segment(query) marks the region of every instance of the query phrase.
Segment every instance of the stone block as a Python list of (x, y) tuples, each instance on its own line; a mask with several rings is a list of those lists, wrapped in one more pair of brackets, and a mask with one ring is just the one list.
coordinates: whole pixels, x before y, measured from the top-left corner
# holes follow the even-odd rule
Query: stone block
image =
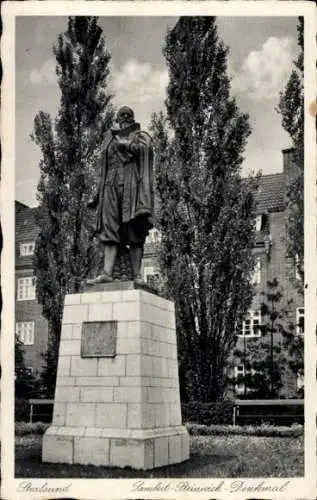
[(141, 354), (142, 350), (141, 349), (141, 342), (139, 338), (118, 338), (117, 341), (117, 353), (118, 355), (127, 354)]
[(141, 319), (140, 316), (140, 303), (134, 302), (122, 302), (118, 303), (114, 303), (113, 306), (113, 320), (122, 321), (138, 321)]
[(73, 324), (72, 327), (72, 338), (73, 340), (77, 339), (81, 339), (82, 327), (82, 325), (80, 324)]
[(64, 436), (52, 435), (47, 435), (45, 434), (43, 438), (42, 457), (42, 462), (61, 463), (73, 464), (73, 438)]
[(177, 435), (173, 436), (169, 436), (168, 440), (169, 442), (169, 464), (178, 463), (182, 461), (182, 435)]
[(87, 437), (95, 437), (95, 438), (99, 437), (103, 437), (102, 434), (102, 430), (101, 428), (91, 427), (87, 427), (89, 428), (85, 428), (84, 436)]
[(175, 318), (173, 313), (169, 311), (160, 308), (148, 303), (140, 302), (140, 319), (143, 321), (148, 322), (152, 324), (173, 329), (175, 329)]
[(97, 374), (97, 358), (87, 358), (83, 359), (78, 356), (72, 356), (71, 363), (70, 375), (73, 376), (96, 376)]
[(113, 318), (113, 304), (111, 303), (104, 303), (100, 304), (89, 304), (88, 307), (89, 308), (88, 315), (88, 321), (111, 321)]
[(72, 427), (81, 427), (79, 426), (88, 427), (95, 427), (95, 404), (78, 402), (79, 403), (67, 403), (66, 414), (66, 425)]
[(152, 376), (152, 357), (145, 355), (127, 355), (126, 376)]
[(101, 301), (101, 292), (87, 292), (89, 293), (85, 293), (81, 294), (81, 304), (99, 304)]
[(127, 422), (127, 404), (123, 403), (118, 403), (114, 404), (108, 403), (96, 403), (96, 418), (95, 425), (96, 427), (113, 428), (126, 428)]
[(54, 426), (63, 426), (65, 425), (66, 417), (66, 403), (64, 403), (54, 402), (53, 413), (53, 422)]
[(90, 402), (94, 403), (101, 402), (112, 402), (113, 400), (113, 391), (114, 391), (113, 387), (82, 387), (80, 390), (80, 401), (85, 402)]
[(148, 442), (140, 440), (112, 439), (110, 441), (110, 466), (124, 467), (129, 466), (138, 469), (142, 469), (153, 468), (154, 460), (153, 442)]
[(151, 377), (141, 376), (131, 377), (127, 376), (125, 377), (120, 377), (119, 380), (119, 385), (125, 387), (132, 387), (136, 386), (147, 387), (151, 385)]
[(104, 376), (97, 377), (91, 376), (89, 377), (77, 377), (73, 380), (75, 380), (75, 385), (78, 386), (88, 386), (95, 387), (95, 386), (112, 387), (119, 386), (119, 377), (102, 377)]
[(70, 340), (62, 338), (60, 343), (59, 352), (59, 356), (74, 355), (80, 355), (81, 346), (80, 344), (80, 340)]
[(141, 294), (140, 290), (123, 290), (121, 293), (121, 301), (124, 302), (130, 302), (130, 301), (134, 302), (138, 302), (140, 299)]
[(149, 429), (155, 427), (155, 405), (144, 403), (128, 403), (128, 428), (135, 429)]
[(167, 389), (163, 387), (151, 387), (146, 390), (148, 391), (147, 400), (150, 403), (166, 403), (168, 402), (166, 392)]
[(172, 403), (170, 404), (169, 405), (169, 426), (177, 426), (181, 425), (182, 421), (181, 414), (181, 408), (180, 403)]
[(153, 340), (165, 342), (169, 344), (176, 344), (176, 335), (175, 330), (157, 325), (151, 325), (152, 331), (152, 336)]
[(118, 321), (117, 324), (117, 340), (125, 338), (128, 338), (128, 322), (122, 321)]
[(127, 338), (129, 338), (136, 339), (141, 337), (141, 323), (138, 321), (130, 321), (126, 322), (127, 327), (126, 334)]
[(73, 377), (65, 376), (61, 376), (57, 378), (56, 382), (56, 386), (75, 386), (75, 378)]
[(98, 358), (98, 376), (110, 377), (112, 376), (116, 377), (125, 376), (126, 372), (126, 355), (118, 355), (114, 358)]
[(64, 307), (63, 318), (63, 325), (69, 324), (73, 324), (85, 321), (87, 321), (88, 317), (88, 305), (68, 305)]
[(79, 393), (80, 389), (76, 387), (65, 387), (58, 385), (57, 385), (55, 393), (55, 397), (54, 401), (59, 402), (78, 402), (79, 400)]
[(78, 294), (68, 294), (65, 296), (64, 307), (67, 305), (76, 305), (80, 304), (80, 301), (81, 295), (77, 293)]
[(74, 437), (74, 463), (85, 464), (89, 464), (97, 466), (105, 466), (109, 465), (109, 439), (98, 437), (99, 438), (91, 437)]
[(182, 460), (188, 460), (190, 456), (190, 451), (189, 453), (190, 448), (189, 443), (189, 436), (188, 432), (186, 432), (181, 436), (182, 442)]
[(100, 294), (101, 302), (104, 303), (108, 303), (110, 302), (114, 303), (119, 302), (122, 300), (122, 291), (101, 291)]
[(68, 325), (63, 325), (61, 331), (61, 339), (72, 339), (72, 329), (73, 325), (70, 325), (66, 324)]
[(120, 403), (138, 403), (146, 400), (146, 394), (147, 396), (146, 388), (142, 387), (118, 387), (114, 388), (114, 401)]
[(154, 443), (154, 467), (159, 467), (167, 465), (169, 462), (168, 446), (168, 442), (169, 438), (167, 437), (158, 437), (160, 438), (155, 438)]
[(58, 359), (57, 379), (58, 381), (59, 377), (68, 376), (70, 375), (71, 357), (69, 356), (63, 356)]
[(169, 405), (166, 403), (162, 403), (160, 404), (155, 404), (156, 409), (155, 410), (155, 427), (168, 427), (169, 425)]
[(57, 434), (60, 436), (72, 436), (70, 437), (79, 436), (83, 436), (85, 432), (85, 428), (83, 427), (60, 427)]
[(169, 376), (168, 369), (168, 363), (167, 365), (168, 360), (164, 358), (160, 357), (154, 357), (153, 355), (152, 360), (152, 373), (153, 377), (167, 377)]
[(178, 365), (177, 360), (173, 359), (168, 359), (166, 360), (167, 364), (167, 376), (174, 379), (174, 378), (178, 380)]

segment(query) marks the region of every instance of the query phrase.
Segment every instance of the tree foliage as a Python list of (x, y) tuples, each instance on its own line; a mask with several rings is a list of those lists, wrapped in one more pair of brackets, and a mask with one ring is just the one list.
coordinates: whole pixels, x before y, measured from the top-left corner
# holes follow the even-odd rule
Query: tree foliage
[(25, 364), (24, 355), (23, 344), (17, 336), (15, 338), (15, 398), (21, 398), (26, 399), (39, 390), (37, 380), (26, 366)]
[(299, 16), (297, 29), (299, 53), (288, 81), (283, 91), (280, 96), (278, 111), (282, 116), (282, 126), (290, 136), (294, 149), (294, 160), (297, 167), (297, 172), (291, 180), (288, 189), (288, 219), (286, 227), (287, 237), (287, 250), (294, 263), (297, 267), (298, 273), (301, 278), (302, 286), (304, 279), (304, 271), (303, 267), (304, 259), (304, 18)]
[(236, 326), (245, 313), (252, 299), (251, 277), (253, 266), (253, 228), (254, 218), (253, 181), (248, 182), (241, 180), (240, 171), (243, 151), (250, 131), (247, 115), (240, 113), (235, 100), (230, 95), (230, 83), (227, 73), (227, 49), (218, 36), (215, 17), (182, 17), (167, 34), (164, 51), (169, 73), (169, 81), (166, 104), (167, 116), (162, 113), (153, 116), (152, 127), (156, 152), (156, 186), (159, 202), (159, 225), (162, 233), (161, 264), (169, 295), (175, 300), (182, 400), (209, 401), (219, 399), (224, 395), (226, 388), (226, 364), (228, 356), (235, 342)]
[(34, 264), (37, 281), (37, 297), (43, 308), (43, 314), (48, 319), (49, 329), (49, 349), (47, 355), (47, 369), (44, 373), (50, 395), (55, 383), (56, 369), (64, 297), (66, 293), (79, 292), (81, 280), (87, 275), (95, 258), (92, 242), (93, 230), (91, 215), (86, 207), (96, 177), (95, 166), (98, 153), (106, 131), (112, 123), (113, 113), (111, 102), (112, 97), (107, 90), (110, 57), (96, 17), (69, 17), (67, 30), (59, 36), (53, 50), (56, 60), (56, 75), (61, 94), (59, 109), (54, 123), (49, 114), (41, 111), (35, 116), (33, 138), (41, 151), (40, 170), (41, 174), (38, 189), (39, 206), (37, 212), (37, 220), (40, 230), (36, 244)]

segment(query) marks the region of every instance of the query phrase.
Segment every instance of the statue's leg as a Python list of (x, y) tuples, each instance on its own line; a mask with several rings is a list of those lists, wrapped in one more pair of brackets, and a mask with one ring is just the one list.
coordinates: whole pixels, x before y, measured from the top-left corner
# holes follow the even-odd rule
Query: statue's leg
[(104, 253), (104, 275), (108, 277), (110, 282), (111, 280), (112, 282), (112, 275), (115, 262), (118, 251), (118, 246), (115, 244), (105, 244)]
[(86, 283), (88, 285), (94, 285), (100, 283), (105, 283), (113, 281), (112, 274), (117, 254), (118, 250), (118, 246), (115, 244), (106, 243), (104, 247), (104, 272), (95, 278), (87, 280)]
[(141, 266), (144, 248), (143, 244), (141, 245), (132, 245), (134, 244), (130, 245), (130, 253), (132, 268), (134, 280), (135, 282), (140, 284), (144, 284), (144, 282), (141, 273)]

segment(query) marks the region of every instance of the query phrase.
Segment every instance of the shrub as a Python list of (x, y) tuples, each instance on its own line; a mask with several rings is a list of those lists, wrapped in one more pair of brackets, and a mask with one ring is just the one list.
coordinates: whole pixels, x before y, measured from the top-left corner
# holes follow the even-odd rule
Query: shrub
[(188, 422), (206, 425), (217, 424), (231, 424), (233, 419), (233, 410), (234, 402), (230, 400), (225, 400), (223, 401), (207, 403), (196, 402), (184, 403), (182, 405), (182, 412), (183, 422)]
[(15, 398), (15, 420), (16, 422), (20, 421), (25, 422), (29, 421), (30, 407), (27, 399), (17, 398)]
[(290, 427), (279, 426), (281, 427), (268, 425), (254, 426), (210, 425), (206, 425), (187, 423), (186, 427), (190, 435), (197, 436), (235, 435), (246, 435), (253, 436), (276, 437), (297, 437), (303, 434), (303, 425), (295, 424)]
[(45, 424), (42, 422), (29, 423), (23, 422), (17, 422), (15, 425), (15, 435), (18, 436), (22, 436), (30, 434), (44, 434), (44, 433), (49, 426), (49, 424)]

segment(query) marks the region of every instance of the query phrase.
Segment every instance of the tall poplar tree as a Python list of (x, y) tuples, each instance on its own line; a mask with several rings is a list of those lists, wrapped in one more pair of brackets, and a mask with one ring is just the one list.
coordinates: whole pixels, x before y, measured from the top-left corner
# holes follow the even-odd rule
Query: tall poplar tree
[(286, 227), (287, 239), (287, 251), (297, 268), (298, 275), (301, 277), (301, 289), (303, 292), (304, 276), (304, 172), (304, 18), (299, 16), (297, 29), (299, 53), (288, 81), (283, 91), (280, 96), (278, 111), (282, 116), (282, 126), (290, 136), (294, 149), (294, 159), (297, 170), (288, 187), (288, 218)]
[(54, 123), (49, 114), (41, 111), (35, 116), (33, 138), (41, 151), (40, 170), (41, 174), (38, 189), (39, 206), (37, 212), (37, 220), (40, 230), (36, 244), (34, 264), (37, 281), (37, 297), (43, 308), (43, 314), (48, 319), (49, 337), (49, 345), (46, 357), (47, 367), (43, 374), (48, 394), (53, 396), (54, 390), (63, 305), (65, 293), (78, 293), (82, 280), (87, 274), (94, 256), (93, 245), (93, 227), (90, 214), (86, 207), (96, 176), (96, 160), (105, 133), (112, 124), (113, 113), (110, 95), (107, 88), (109, 73), (110, 54), (106, 47), (102, 32), (96, 17), (69, 17), (67, 30), (59, 36), (53, 50), (56, 58), (56, 75), (61, 94), (59, 109)]
[(254, 208), (253, 192), (255, 181), (241, 179), (240, 172), (243, 152), (250, 129), (247, 115), (239, 112), (235, 99), (230, 96), (230, 82), (227, 72), (227, 49), (218, 35), (215, 17), (182, 17), (167, 34), (164, 50), (169, 73), (169, 83), (167, 91), (167, 118), (162, 114), (153, 116), (152, 124), (156, 153), (156, 187), (159, 200), (158, 220), (162, 235), (161, 263), (170, 296), (175, 299), (180, 370), (181, 392), (183, 401), (208, 401), (221, 399), (226, 391), (228, 358), (236, 340), (237, 326), (242, 320), (252, 300), (253, 236)]

